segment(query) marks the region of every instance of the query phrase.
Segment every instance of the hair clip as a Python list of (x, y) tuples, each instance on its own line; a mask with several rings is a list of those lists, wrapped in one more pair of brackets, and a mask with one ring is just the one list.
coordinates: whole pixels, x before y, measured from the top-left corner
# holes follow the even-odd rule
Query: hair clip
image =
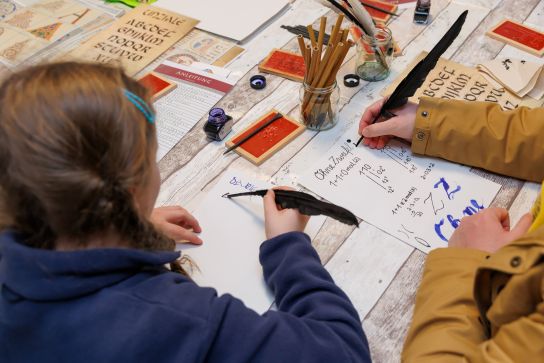
[(149, 123), (153, 124), (155, 121), (155, 115), (151, 109), (145, 101), (141, 98), (127, 89), (123, 89), (124, 94), (129, 101), (143, 114)]

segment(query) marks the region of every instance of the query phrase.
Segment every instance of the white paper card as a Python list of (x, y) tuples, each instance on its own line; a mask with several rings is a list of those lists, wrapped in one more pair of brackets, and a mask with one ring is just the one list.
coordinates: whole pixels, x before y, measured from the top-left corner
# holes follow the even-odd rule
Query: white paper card
[(187, 1), (173, 0), (160, 0), (152, 5), (158, 7), (200, 20), (197, 28), (219, 35), (239, 41), (241, 41), (250, 35), (286, 6), (289, 2), (286, 0), (271, 0), (265, 1), (243, 0), (230, 0), (226, 1), (210, 0)]
[(263, 207), (262, 198), (258, 197), (241, 197), (233, 200), (221, 197), (226, 193), (234, 193), (257, 190), (270, 187), (265, 182), (246, 179), (243, 175), (228, 172), (208, 194), (197, 210), (193, 214), (200, 224), (203, 230), (199, 237), (205, 242), (200, 246), (182, 245), (183, 253), (191, 257), (198, 267), (191, 276), (199, 286), (215, 287), (219, 295), (229, 293), (242, 300), (249, 307), (260, 313), (268, 310), (274, 299), (264, 281), (261, 266), (258, 259), (260, 244), (266, 239), (264, 229)]
[(415, 156), (410, 152), (410, 147), (394, 139), (383, 150), (374, 150), (363, 146), (355, 147), (353, 137), (357, 135), (356, 130), (351, 130), (342, 137), (337, 145), (332, 148), (301, 176), (300, 183), (327, 200), (351, 210), (357, 216), (399, 239), (427, 253), (436, 248), (447, 246), (447, 241), (464, 216), (473, 214), (489, 205), (500, 188), (499, 184), (489, 181), (470, 172), (468, 167), (437, 159)]
[[(199, 269), (194, 269), (189, 273), (195, 282), (201, 286), (214, 287), (219, 295), (228, 293), (242, 300), (246, 306), (259, 313), (263, 313), (268, 310), (274, 301), (274, 297), (264, 281), (262, 269), (259, 260), (259, 250), (261, 243), (266, 240), (264, 224), (263, 201), (261, 197), (241, 197), (234, 199), (230, 199), (222, 197), (225, 193), (238, 193), (268, 188), (272, 186), (267, 182), (256, 180), (240, 172), (233, 170), (226, 173), (217, 184), (208, 192), (206, 197), (193, 214), (203, 228), (200, 237), (204, 242), (200, 247), (187, 244), (180, 245), (183, 254), (191, 257)], [(316, 234), (326, 218), (320, 217), (312, 217), (306, 229), (306, 233), (312, 236)]]

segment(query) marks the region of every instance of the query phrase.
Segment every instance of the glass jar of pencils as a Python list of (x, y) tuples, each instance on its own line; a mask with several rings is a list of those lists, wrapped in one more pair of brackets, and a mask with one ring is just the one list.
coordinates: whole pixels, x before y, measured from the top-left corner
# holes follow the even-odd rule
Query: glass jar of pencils
[(384, 27), (377, 30), (374, 37), (369, 36), (363, 33), (361, 37), (357, 42), (356, 71), (360, 78), (369, 81), (381, 81), (389, 76), (391, 63), (393, 57), (394, 49), (391, 32), (389, 29)]
[(316, 88), (310, 85), (303, 83), (300, 89), (300, 97), (301, 119), (302, 123), (309, 129), (319, 131), (330, 129), (338, 123), (338, 108), (340, 96), (339, 88), (335, 81), (330, 87)]

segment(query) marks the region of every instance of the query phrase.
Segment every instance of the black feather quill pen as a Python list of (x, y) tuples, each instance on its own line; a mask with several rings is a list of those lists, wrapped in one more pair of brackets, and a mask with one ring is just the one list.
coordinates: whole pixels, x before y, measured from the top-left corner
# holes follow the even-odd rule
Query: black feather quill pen
[[(376, 122), (379, 117), (389, 118), (395, 116), (390, 110), (400, 107), (406, 104), (409, 97), (413, 96), (417, 89), (422, 85), (428, 74), (435, 66), (441, 56), (453, 42), (459, 34), (467, 16), (469, 10), (465, 10), (446, 33), (425, 58), (418, 63), (399, 84), (387, 100), (382, 107), (380, 112), (374, 119), (372, 123)], [(364, 137), (362, 135), (356, 144), (357, 147)]]
[[(351, 225), (360, 226), (355, 215), (346, 209), (333, 204), (321, 201), (309, 194), (303, 192), (282, 190), (274, 190), (275, 198), (275, 202), (283, 208), (290, 209), (298, 209), (300, 213), (311, 216), (312, 215), (325, 215), (346, 224)], [(234, 194), (226, 194), (225, 197), (232, 198), (243, 196), (259, 196), (264, 197), (268, 190), (264, 189), (251, 192), (247, 192)]]

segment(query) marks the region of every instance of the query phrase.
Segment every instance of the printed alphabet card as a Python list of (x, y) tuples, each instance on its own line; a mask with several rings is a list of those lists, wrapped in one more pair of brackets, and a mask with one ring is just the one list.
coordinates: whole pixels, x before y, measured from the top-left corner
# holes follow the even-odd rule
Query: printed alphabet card
[(125, 69), (128, 74), (133, 75), (137, 73), (171, 47), (191, 30), (199, 21), (176, 13), (146, 5), (140, 5), (115, 22), (109, 27), (92, 38), (69, 55), (75, 58), (102, 63), (120, 63)]
[[(456, 99), (474, 102), (479, 101), (491, 102), (499, 104), (505, 110), (512, 110), (520, 106), (534, 107), (538, 107), (542, 105), (542, 101), (531, 97), (518, 97), (503, 86), (495, 81), (490, 81), (480, 73), (477, 69), (470, 67), (442, 58), (440, 58), (435, 67), (430, 71), (422, 85), (409, 100), (418, 104), (420, 97), (431, 97), (447, 99)], [(382, 91), (383, 96), (390, 95), (397, 86), (421, 59), (425, 58), (426, 52), (422, 52), (417, 56), (395, 80)]]

